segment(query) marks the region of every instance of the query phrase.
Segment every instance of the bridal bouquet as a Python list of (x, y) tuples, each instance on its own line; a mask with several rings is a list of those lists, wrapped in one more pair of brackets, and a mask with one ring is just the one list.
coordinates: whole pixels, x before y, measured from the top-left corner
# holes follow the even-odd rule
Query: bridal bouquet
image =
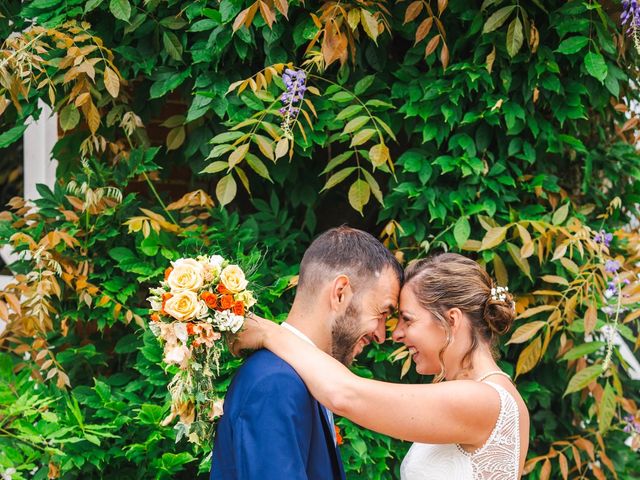
[(219, 371), (219, 359), (224, 346), (224, 336), (235, 334), (242, 328), (246, 312), (256, 303), (242, 269), (218, 255), (178, 259), (166, 270), (164, 279), (159, 286), (150, 289), (151, 318), (150, 329), (164, 346), (163, 361), (169, 365), (177, 365), (179, 370), (170, 383), (171, 405), (170, 415), (163, 421), (163, 425), (168, 425), (178, 416), (176, 442), (185, 435), (190, 442), (199, 444), (203, 440), (211, 437), (214, 419), (222, 414), (222, 399), (216, 395), (215, 379)]

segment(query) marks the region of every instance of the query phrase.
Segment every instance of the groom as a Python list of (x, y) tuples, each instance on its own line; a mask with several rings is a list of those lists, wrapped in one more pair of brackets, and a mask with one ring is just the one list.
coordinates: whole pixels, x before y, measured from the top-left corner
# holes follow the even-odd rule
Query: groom
[[(291, 366), (267, 350), (260, 350), (252, 355), (237, 372), (229, 388), (224, 405), (225, 412), (218, 425), (212, 457), (211, 480), (336, 480), (345, 478), (331, 413), (311, 396), (305, 385)], [(344, 226), (328, 230), (313, 241), (302, 259), (296, 296), (284, 326), (348, 366), (371, 340), (381, 344), (385, 338), (385, 321), (396, 307), (404, 272), (393, 255), (376, 239), (366, 232)]]

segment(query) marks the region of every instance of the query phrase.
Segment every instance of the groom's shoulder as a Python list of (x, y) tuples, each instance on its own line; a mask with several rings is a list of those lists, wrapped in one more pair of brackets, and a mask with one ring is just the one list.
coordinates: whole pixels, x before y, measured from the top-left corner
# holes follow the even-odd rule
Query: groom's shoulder
[(285, 377), (290, 377), (295, 379), (302, 383), (301, 378), (290, 365), (279, 357), (268, 350), (264, 349), (255, 352), (248, 358), (239, 370), (238, 374), (243, 376), (260, 377), (266, 376)]

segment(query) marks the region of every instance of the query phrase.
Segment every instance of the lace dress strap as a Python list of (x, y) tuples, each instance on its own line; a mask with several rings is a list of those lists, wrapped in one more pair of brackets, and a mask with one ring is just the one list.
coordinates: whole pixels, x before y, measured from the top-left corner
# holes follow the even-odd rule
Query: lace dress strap
[(517, 404), (513, 396), (502, 386), (492, 382), (485, 381), (484, 383), (494, 388), (500, 396), (500, 412), (495, 426), (490, 436), (484, 445), (472, 453), (467, 452), (460, 447), (461, 451), (470, 457), (473, 469), (473, 480), (517, 480), (519, 471), (520, 444), (519, 421), (519, 412)]

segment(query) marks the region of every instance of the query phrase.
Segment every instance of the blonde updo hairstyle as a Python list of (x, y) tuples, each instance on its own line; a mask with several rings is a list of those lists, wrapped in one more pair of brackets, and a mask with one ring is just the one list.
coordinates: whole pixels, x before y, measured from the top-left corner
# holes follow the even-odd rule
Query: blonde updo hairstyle
[(453, 253), (445, 253), (412, 262), (407, 268), (405, 274), (405, 288), (411, 288), (421, 306), (427, 310), (440, 322), (446, 333), (446, 341), (439, 353), (441, 372), (434, 378), (434, 382), (442, 381), (445, 376), (444, 354), (452, 340), (451, 327), (445, 316), (447, 311), (453, 308), (458, 308), (467, 316), (471, 324), (471, 346), (462, 358), (462, 370), (470, 368), (472, 355), (481, 342), (488, 344), (494, 357), (498, 357), (497, 339), (509, 331), (515, 318), (512, 295), (504, 291), (501, 299), (492, 297), (492, 288), (496, 287), (490, 276), (478, 263), (461, 255)]

